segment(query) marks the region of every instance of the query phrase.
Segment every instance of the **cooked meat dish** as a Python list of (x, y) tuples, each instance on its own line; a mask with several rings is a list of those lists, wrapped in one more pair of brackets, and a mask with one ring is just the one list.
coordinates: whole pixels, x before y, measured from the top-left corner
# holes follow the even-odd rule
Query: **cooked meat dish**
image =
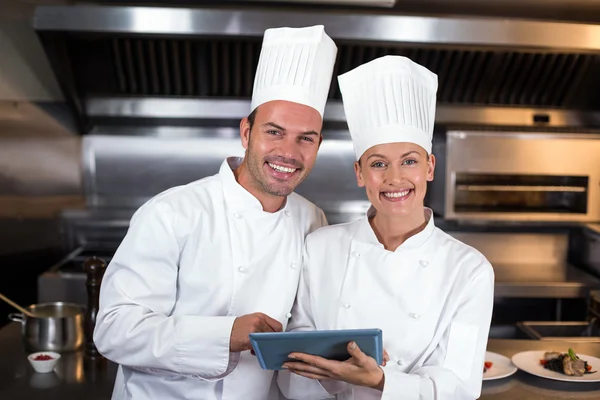
[(544, 367), (544, 368), (570, 376), (582, 377), (585, 374), (595, 373), (597, 371), (591, 371), (592, 367), (585, 361), (579, 358), (573, 350), (574, 349), (569, 348), (567, 353), (551, 352), (546, 352), (544, 355), (544, 359), (539, 361)]

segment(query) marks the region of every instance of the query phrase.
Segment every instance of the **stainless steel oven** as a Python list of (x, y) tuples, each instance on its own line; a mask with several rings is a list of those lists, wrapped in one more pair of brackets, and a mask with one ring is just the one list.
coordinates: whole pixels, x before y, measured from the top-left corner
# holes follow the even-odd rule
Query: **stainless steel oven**
[(487, 132), (451, 131), (446, 134), (444, 143), (436, 147), (435, 151), (442, 151), (441, 157), (445, 161), (441, 171), (444, 177), (440, 177), (441, 184), (433, 184), (432, 206), (437, 213), (450, 220), (544, 221), (553, 222), (585, 222), (600, 221), (600, 134), (569, 134), (526, 132)]

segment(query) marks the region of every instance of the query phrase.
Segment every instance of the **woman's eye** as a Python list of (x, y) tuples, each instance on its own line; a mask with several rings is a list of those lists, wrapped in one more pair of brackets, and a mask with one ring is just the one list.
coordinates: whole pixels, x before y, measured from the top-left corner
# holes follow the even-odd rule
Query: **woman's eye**
[(417, 162), (416, 160), (412, 159), (408, 159), (404, 161), (403, 164), (408, 165), (416, 164)]
[(375, 162), (371, 164), (371, 166), (376, 168), (380, 168), (385, 166), (385, 163), (381, 162)]

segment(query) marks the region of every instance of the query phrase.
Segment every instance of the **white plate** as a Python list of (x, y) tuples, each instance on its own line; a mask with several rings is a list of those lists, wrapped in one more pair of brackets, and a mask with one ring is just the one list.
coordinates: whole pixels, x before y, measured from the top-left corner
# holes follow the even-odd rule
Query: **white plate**
[[(533, 375), (554, 380), (570, 382), (600, 382), (600, 371), (593, 374), (586, 374), (581, 377), (570, 376), (546, 369), (539, 363), (544, 357), (545, 351), (527, 351), (515, 354), (512, 358), (512, 362), (520, 369)], [(583, 354), (576, 353), (578, 356), (592, 366), (592, 370), (596, 371), (600, 370), (600, 359)]]
[(487, 372), (483, 373), (483, 381), (501, 379), (509, 376), (515, 373), (517, 369), (513, 364), (510, 359), (500, 354), (487, 351), (485, 356), (485, 360), (493, 363), (492, 367), (487, 370)]

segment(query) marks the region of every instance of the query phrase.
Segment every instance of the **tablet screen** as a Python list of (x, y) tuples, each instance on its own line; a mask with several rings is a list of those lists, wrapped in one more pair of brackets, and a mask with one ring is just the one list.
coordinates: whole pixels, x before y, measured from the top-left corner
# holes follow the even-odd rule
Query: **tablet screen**
[(293, 352), (298, 352), (316, 355), (329, 359), (340, 361), (344, 361), (350, 358), (347, 348), (348, 343), (355, 341), (361, 350), (381, 364), (383, 359), (382, 331), (378, 329), (355, 329), (351, 330), (338, 330), (306, 331), (271, 333), (258, 333), (250, 334), (250, 340), (260, 365), (263, 369), (278, 370), (285, 362), (291, 361), (287, 356)]

